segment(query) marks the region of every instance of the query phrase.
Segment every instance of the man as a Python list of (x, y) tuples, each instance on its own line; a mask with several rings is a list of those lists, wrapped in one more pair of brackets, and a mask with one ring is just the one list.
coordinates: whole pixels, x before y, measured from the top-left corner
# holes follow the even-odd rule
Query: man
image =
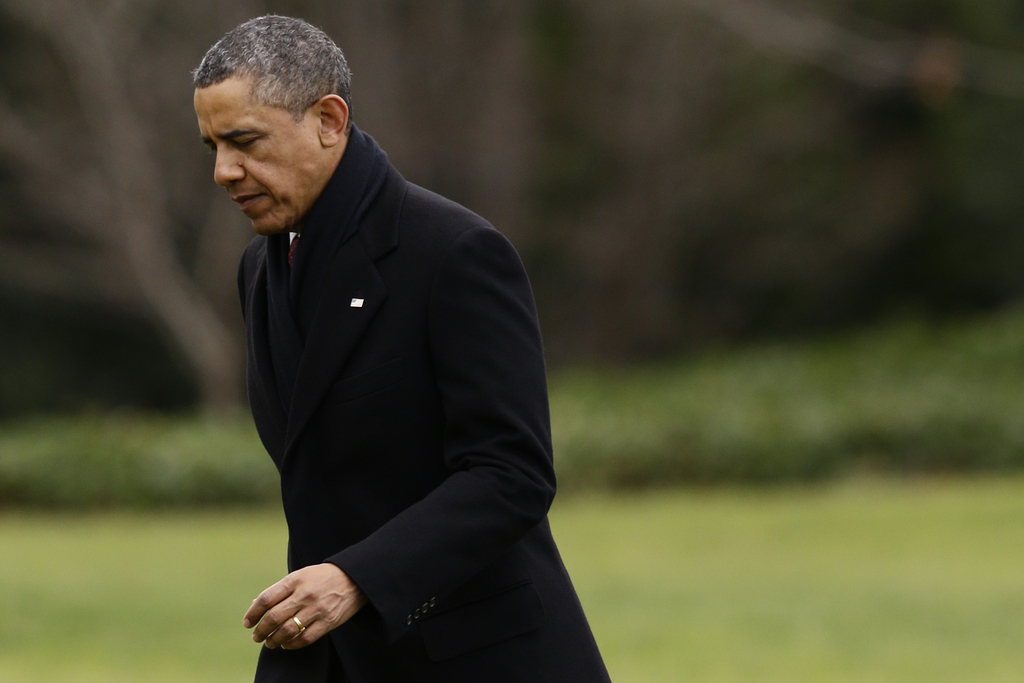
[(203, 140), (216, 154), (215, 181), (226, 188), (258, 233), (241, 259), (239, 287), (247, 333), (249, 402), (260, 437), (279, 470), (289, 533), (288, 576), (258, 595), (243, 620), (262, 647), (255, 679), (286, 682), (370, 681), (548, 682), (609, 680), (598, 650), (551, 535), (546, 516), (555, 491), (543, 356), (532, 294), (520, 261), (510, 244), (484, 220), (453, 203), (404, 181), (373, 140), (350, 123), (349, 71), (342, 53), (324, 33), (299, 20), (269, 15), (241, 24), (211, 48), (194, 74), (195, 106)]

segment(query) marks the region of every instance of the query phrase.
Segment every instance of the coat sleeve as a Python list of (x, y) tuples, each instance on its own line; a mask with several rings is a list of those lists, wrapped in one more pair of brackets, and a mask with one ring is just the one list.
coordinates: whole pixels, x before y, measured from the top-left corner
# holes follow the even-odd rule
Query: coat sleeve
[(360, 587), (382, 617), (389, 640), (394, 642), (408, 630), (420, 608), (451, 593), (508, 549), (545, 518), (555, 493), (548, 405), (542, 345), (533, 296), (523, 267), (512, 245), (493, 227), (477, 227), (464, 232), (452, 242), (434, 278), (427, 322), (432, 355), (446, 419), (443, 453), (450, 476), (436, 489), (362, 541), (327, 559), (345, 571)]

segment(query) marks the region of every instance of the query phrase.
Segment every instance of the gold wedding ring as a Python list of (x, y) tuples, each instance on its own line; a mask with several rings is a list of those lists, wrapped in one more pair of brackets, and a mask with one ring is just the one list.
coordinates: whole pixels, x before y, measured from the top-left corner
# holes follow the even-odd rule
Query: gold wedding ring
[(306, 628), (300, 621), (297, 617), (298, 616), (293, 616), (292, 618), (295, 623), (299, 628), (299, 634), (303, 633)]

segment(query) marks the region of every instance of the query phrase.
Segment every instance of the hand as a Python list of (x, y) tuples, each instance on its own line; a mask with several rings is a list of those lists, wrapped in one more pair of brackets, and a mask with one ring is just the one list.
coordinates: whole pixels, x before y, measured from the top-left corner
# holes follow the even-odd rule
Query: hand
[[(329, 562), (304, 568), (291, 573), (265, 590), (256, 598), (244, 617), (243, 624), (247, 629), (255, 626), (252, 637), (255, 642), (264, 642), (267, 648), (299, 649), (311, 644), (352, 617), (367, 602), (366, 597), (341, 569)], [(301, 630), (294, 618), (298, 619), (306, 630)]]

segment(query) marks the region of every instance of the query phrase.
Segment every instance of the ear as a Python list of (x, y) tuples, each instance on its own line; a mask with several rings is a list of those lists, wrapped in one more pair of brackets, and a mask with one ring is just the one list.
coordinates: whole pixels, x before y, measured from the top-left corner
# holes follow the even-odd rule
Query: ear
[(343, 99), (336, 95), (327, 95), (317, 102), (315, 106), (315, 112), (319, 118), (319, 135), (321, 143), (324, 147), (333, 147), (347, 139), (348, 135), (349, 108)]

